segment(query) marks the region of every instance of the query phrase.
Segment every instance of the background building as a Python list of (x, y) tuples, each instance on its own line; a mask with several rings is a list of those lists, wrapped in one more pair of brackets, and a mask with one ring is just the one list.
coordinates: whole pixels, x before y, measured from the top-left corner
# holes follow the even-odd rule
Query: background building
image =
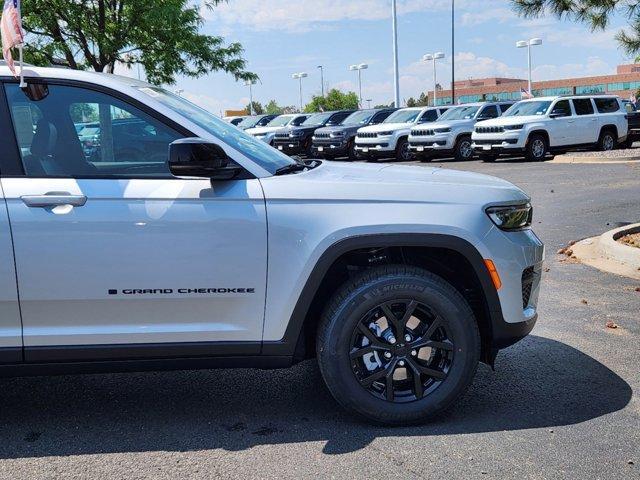
[[(615, 74), (602, 76), (586, 77), (533, 82), (533, 96), (545, 96), (569, 94), (608, 93), (617, 95), (624, 99), (628, 99), (640, 89), (640, 64), (618, 65)], [(456, 101), (462, 103), (498, 100), (521, 100), (521, 89), (527, 89), (528, 85), (527, 80), (521, 79), (492, 77), (492, 78), (463, 80), (455, 82)], [(450, 104), (452, 100), (451, 95), (451, 90), (438, 90), (437, 101), (438, 105)], [(433, 91), (428, 91), (429, 102), (433, 104)]]

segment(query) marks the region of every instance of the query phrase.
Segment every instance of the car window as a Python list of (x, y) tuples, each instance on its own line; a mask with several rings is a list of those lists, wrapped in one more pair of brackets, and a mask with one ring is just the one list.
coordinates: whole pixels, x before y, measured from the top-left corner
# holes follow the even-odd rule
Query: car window
[(474, 118), (476, 114), (480, 108), (480, 106), (460, 106), (452, 108), (440, 116), (439, 121), (460, 120), (466, 120)]
[(262, 118), (256, 123), (256, 127), (260, 127), (267, 126), (269, 123), (274, 117), (272, 116), (267, 116)]
[(371, 124), (377, 124), (381, 123), (393, 113), (393, 111), (392, 110), (388, 110), (386, 111), (378, 112), (373, 118), (371, 121)]
[(419, 122), (422, 123), (434, 122), (438, 117), (437, 111), (435, 110), (428, 110), (424, 112), (420, 118)]
[(345, 119), (351, 115), (351, 112), (342, 112), (336, 114), (331, 117), (327, 123), (328, 126), (333, 126), (340, 125)]
[(204, 130), (212, 136), (236, 150), (260, 167), (273, 174), (277, 169), (296, 163), (292, 159), (260, 140), (225, 122), (215, 115), (199, 107), (178, 95), (158, 87), (149, 86), (138, 87), (139, 92), (152, 98)]
[(589, 115), (594, 113), (594, 109), (590, 98), (586, 98), (584, 99), (574, 99), (572, 100), (574, 108), (576, 115)]
[(491, 105), (483, 108), (478, 117), (480, 118), (487, 119), (497, 118), (499, 116), (498, 109), (496, 105)]
[(572, 116), (569, 100), (561, 100), (556, 103), (551, 112), (551, 114), (557, 115), (562, 117), (567, 116)]
[[(16, 84), (6, 84), (5, 89), (26, 175), (34, 177), (58, 176), (69, 177), (171, 177), (167, 164), (169, 144), (184, 136), (138, 109), (111, 96), (91, 90), (76, 87), (49, 85), (49, 95), (39, 101), (31, 101)], [(78, 130), (78, 125), (91, 124)]]
[(385, 119), (383, 123), (413, 123), (421, 112), (417, 109), (402, 109), (396, 111)]
[(514, 104), (503, 116), (530, 116), (534, 115), (538, 116), (545, 115), (547, 111), (551, 105), (552, 101), (523, 101)]
[(291, 123), (292, 126), (299, 126), (309, 117), (304, 115), (302, 116), (296, 117)]
[(318, 126), (322, 125), (331, 117), (332, 113), (317, 113), (309, 116), (300, 126), (309, 127)]
[(357, 111), (348, 116), (342, 123), (342, 125), (347, 126), (351, 126), (364, 125), (368, 124), (372, 117), (374, 112), (369, 110), (360, 110), (362, 111)]
[(274, 118), (270, 121), (268, 122), (266, 126), (269, 127), (282, 127), (286, 126), (290, 124), (294, 118), (294, 116), (292, 115), (281, 115)]
[(505, 104), (500, 104), (500, 108), (503, 115), (512, 105), (513, 107), (513, 103), (503, 103)]
[(620, 108), (618, 102), (615, 98), (609, 98), (595, 98), (594, 100), (597, 108), (600, 113), (610, 113), (618, 111)]

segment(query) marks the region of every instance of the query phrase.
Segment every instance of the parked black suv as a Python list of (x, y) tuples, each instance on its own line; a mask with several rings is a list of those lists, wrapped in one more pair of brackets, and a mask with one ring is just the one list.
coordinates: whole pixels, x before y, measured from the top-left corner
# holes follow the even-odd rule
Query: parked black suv
[(293, 126), (277, 131), (272, 145), (279, 150), (289, 155), (303, 154), (309, 157), (313, 157), (312, 142), (312, 138), (315, 131), (320, 128), (340, 125), (344, 120), (354, 112), (353, 110), (338, 111), (317, 113), (313, 114), (299, 126)]
[(322, 128), (316, 130), (312, 139), (312, 151), (315, 156), (323, 156), (328, 159), (340, 157), (347, 157), (351, 160), (355, 160), (357, 157), (355, 149), (355, 137), (359, 128), (369, 125), (373, 125), (381, 123), (392, 113), (397, 109), (391, 108), (385, 109), (372, 109), (356, 111), (349, 116), (339, 126), (329, 126)]

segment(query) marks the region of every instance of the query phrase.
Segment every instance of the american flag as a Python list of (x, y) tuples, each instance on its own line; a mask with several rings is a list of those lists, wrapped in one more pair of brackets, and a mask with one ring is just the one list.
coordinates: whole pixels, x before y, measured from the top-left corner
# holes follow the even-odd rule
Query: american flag
[(521, 99), (529, 99), (533, 98), (533, 96), (531, 92), (527, 89), (523, 88), (522, 87), (520, 92), (521, 94)]
[(20, 9), (20, 0), (5, 0), (4, 6), (0, 23), (0, 28), (2, 40), (3, 57), (14, 76), (17, 76), (11, 50), (14, 47), (22, 44), (24, 39)]

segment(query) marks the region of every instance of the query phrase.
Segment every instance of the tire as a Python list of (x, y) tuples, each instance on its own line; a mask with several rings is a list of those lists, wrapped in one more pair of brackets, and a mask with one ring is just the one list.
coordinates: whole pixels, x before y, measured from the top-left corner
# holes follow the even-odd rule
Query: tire
[(473, 159), (474, 152), (472, 146), (472, 141), (470, 136), (461, 136), (456, 142), (454, 149), (454, 156), (456, 161), (467, 161)]
[[(377, 424), (388, 425), (407, 425), (419, 423), (436, 416), (451, 406), (470, 384), (475, 374), (480, 356), (480, 336), (477, 324), (469, 305), (456, 289), (441, 278), (421, 268), (397, 265), (391, 265), (368, 270), (342, 286), (332, 298), (322, 316), (318, 330), (317, 343), (318, 362), (324, 379), (332, 395), (347, 410)], [(412, 301), (417, 303), (403, 332), (413, 338), (402, 339), (397, 328), (373, 331), (368, 326), (373, 319), (384, 325), (383, 306), (390, 308), (397, 322), (406, 315)], [(365, 353), (369, 345), (383, 346), (388, 353)], [(399, 336), (394, 345), (388, 336), (389, 331)], [(432, 345), (426, 347), (419, 344), (429, 340)], [(411, 374), (419, 368), (421, 373), (416, 377)], [(371, 380), (372, 375), (386, 380)]]
[(315, 153), (313, 149), (313, 144), (311, 139), (310, 138), (305, 146), (305, 154), (307, 158), (311, 159), (316, 158), (316, 157)]
[(412, 153), (409, 149), (409, 143), (407, 138), (402, 138), (398, 140), (396, 148), (395, 155), (395, 159), (398, 161), (412, 161)]
[(489, 163), (492, 163), (496, 161), (498, 157), (499, 156), (493, 155), (480, 155), (479, 157), (481, 161)]
[(598, 140), (597, 147), (599, 151), (610, 151), (615, 149), (617, 145), (617, 138), (615, 133), (611, 129), (602, 131)]
[(546, 139), (543, 135), (533, 134), (528, 140), (525, 150), (525, 157), (527, 161), (543, 161), (547, 155), (549, 147)]
[(348, 160), (353, 161), (358, 160), (358, 155), (355, 149), (355, 143), (353, 140), (349, 143), (348, 150)]

